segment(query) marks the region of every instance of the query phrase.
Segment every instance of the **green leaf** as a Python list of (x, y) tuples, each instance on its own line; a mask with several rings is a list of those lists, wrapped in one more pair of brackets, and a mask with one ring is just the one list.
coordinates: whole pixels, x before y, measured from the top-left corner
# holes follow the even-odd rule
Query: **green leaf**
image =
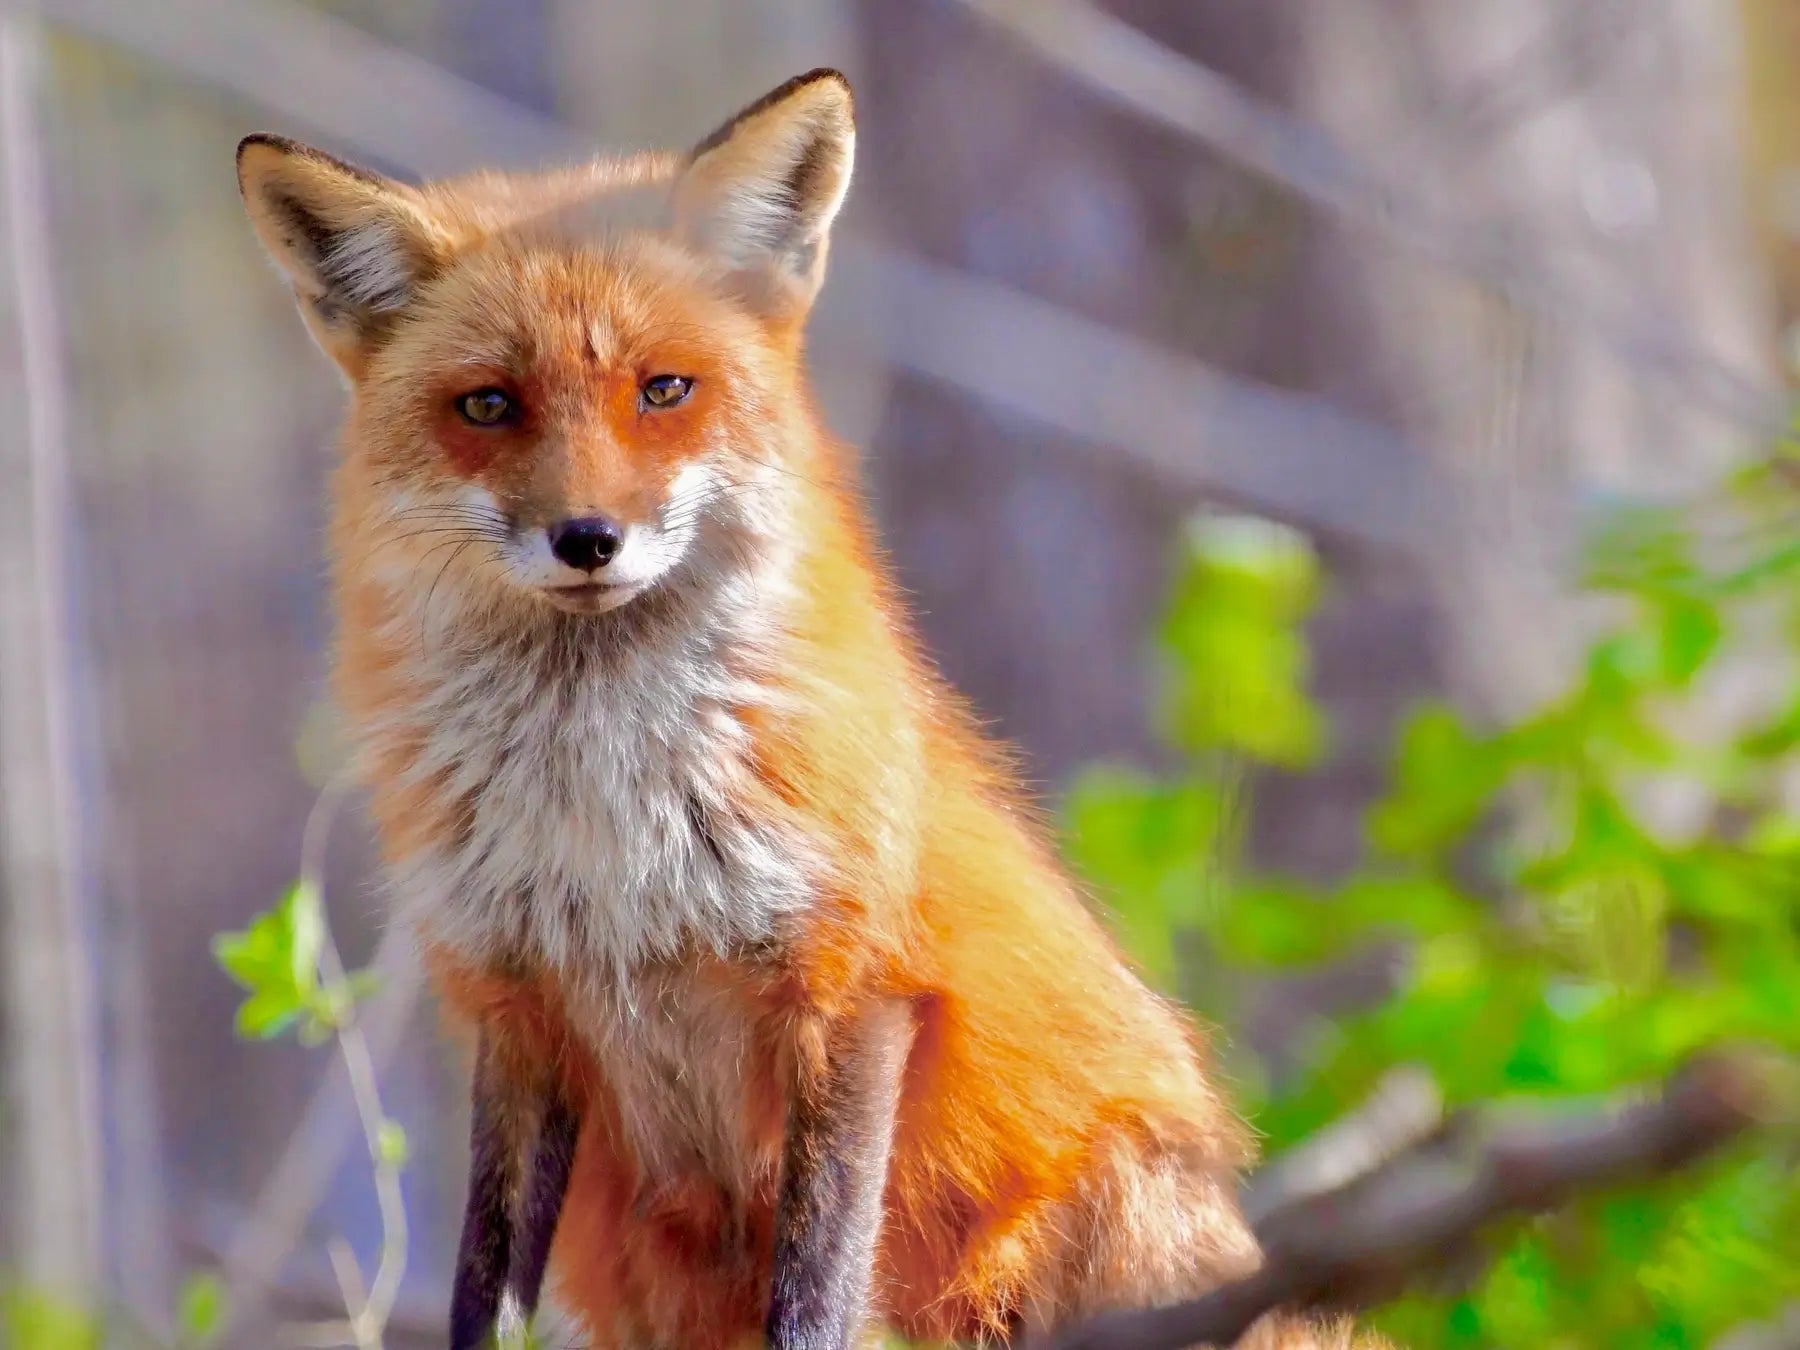
[(1662, 506), (1638, 506), (1618, 511), (1603, 522), (1588, 544), (1587, 584), (1598, 590), (1632, 595), (1692, 583), (1699, 575), (1693, 559), (1691, 532), (1677, 512)]
[(1242, 886), (1215, 926), (1220, 953), (1246, 965), (1279, 967), (1322, 962), (1342, 948), (1341, 920), (1344, 916), (1330, 898), (1293, 883), (1265, 883)]
[(1068, 855), (1073, 865), (1099, 889), (1111, 910), (1120, 939), (1139, 962), (1165, 982), (1174, 973), (1174, 931), (1202, 927), (1226, 889), (1237, 851), (1231, 788), (1195, 776), (1162, 787), (1134, 771), (1102, 768), (1088, 771), (1072, 787), (1065, 809)]
[(347, 1001), (348, 994), (322, 989), (317, 966), (325, 940), (325, 923), (321, 899), (313, 886), (297, 881), (273, 908), (254, 917), (244, 932), (218, 934), (212, 942), (213, 954), (227, 974), (250, 994), (236, 1016), (238, 1034), (251, 1039), (270, 1039), (298, 1023), (304, 1040), (314, 1044), (338, 1022), (339, 1005)]
[(184, 1344), (198, 1350), (213, 1345), (223, 1333), (227, 1308), (227, 1296), (223, 1280), (213, 1273), (203, 1272), (192, 1276), (183, 1284), (177, 1299), (176, 1326)]
[(252, 994), (239, 1008), (234, 1023), (235, 1032), (244, 1039), (266, 1040), (275, 1038), (295, 1023), (303, 1013), (303, 1005), (290, 991), (275, 987), (265, 987)]
[(1316, 563), (1303, 536), (1263, 521), (1204, 518), (1193, 525), (1162, 639), (1171, 667), (1162, 720), (1171, 741), (1191, 752), (1233, 751), (1264, 763), (1297, 769), (1316, 760), (1324, 746), (1324, 721), (1306, 690), (1310, 661), (1300, 625), (1314, 602)]
[(1479, 929), (1488, 917), (1485, 904), (1436, 876), (1389, 870), (1369, 871), (1349, 878), (1327, 902), (1341, 912), (1342, 933), (1347, 941), (1397, 934), (1420, 938)]
[(1776, 547), (1720, 578), (1716, 586), (1717, 591), (1728, 595), (1753, 593), (1770, 581), (1792, 581), (1792, 574), (1800, 570), (1800, 541)]
[(212, 947), (216, 960), (235, 981), (246, 988), (258, 988), (285, 964), (284, 943), (281, 936), (282, 922), (279, 916), (273, 913), (258, 916), (243, 933), (224, 933), (214, 936)]
[(1687, 684), (1699, 673), (1717, 649), (1723, 634), (1723, 625), (1718, 611), (1710, 604), (1696, 597), (1679, 595), (1666, 598), (1659, 607), (1659, 633), (1662, 677), (1668, 682), (1678, 686)]
[(247, 988), (257, 987), (263, 980), (268, 963), (251, 941), (249, 934), (219, 934), (212, 939), (212, 950), (216, 961), (235, 982)]
[(1740, 748), (1743, 753), (1755, 758), (1773, 758), (1785, 756), (1800, 746), (1800, 690), (1797, 690), (1774, 717), (1752, 728), (1743, 735), (1740, 741)]
[(1460, 841), (1492, 810), (1494, 797), (1508, 769), (1503, 746), (1470, 733), (1459, 714), (1443, 704), (1424, 704), (1405, 720), (1400, 734), (1392, 792), (1371, 809), (1366, 827), (1371, 844), (1377, 851), (1399, 857), (1425, 858), (1436, 856)]
[(100, 1350), (103, 1343), (103, 1330), (98, 1320), (82, 1308), (40, 1290), (16, 1287), (0, 1296), (0, 1326), (4, 1326), (8, 1346), (15, 1350)]

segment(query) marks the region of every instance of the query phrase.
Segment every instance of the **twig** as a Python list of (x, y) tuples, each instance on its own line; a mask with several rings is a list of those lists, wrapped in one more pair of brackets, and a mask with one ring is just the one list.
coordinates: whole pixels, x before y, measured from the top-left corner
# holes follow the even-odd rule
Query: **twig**
[(1255, 1226), (1303, 1201), (1343, 1189), (1375, 1173), (1383, 1165), (1436, 1135), (1444, 1124), (1444, 1105), (1440, 1088), (1428, 1072), (1416, 1066), (1404, 1066), (1385, 1075), (1364, 1103), (1331, 1125), (1314, 1134), (1253, 1175), (1244, 1197), (1244, 1210)]
[(1800, 1350), (1800, 1303), (1783, 1307), (1770, 1321), (1738, 1327), (1711, 1345), (1710, 1350)]
[[(234, 1327), (256, 1324), (274, 1280), (321, 1201), (357, 1123), (347, 1064), (340, 1057), (314, 1092), (281, 1155), (236, 1233), (222, 1264)], [(396, 925), (384, 933), (372, 965), (383, 981), (376, 1002), (359, 1011), (359, 1026), (368, 1044), (377, 1082), (397, 1054), (419, 1004), (422, 974), (412, 954), (411, 933)]]
[(1436, 208), (1400, 173), (1373, 174), (1351, 157), (1321, 128), (1253, 99), (1220, 74), (1181, 55), (1086, 0), (960, 0), (965, 5), (1028, 46), (1035, 54), (1110, 102), (1201, 143), (1233, 162), (1353, 224), (1375, 230), (1538, 311), (1581, 326), (1634, 368), (1667, 380), (1697, 400), (1759, 432), (1783, 426), (1780, 392), (1696, 348), (1678, 328), (1650, 322), (1642, 312), (1615, 312), (1571, 279), (1522, 258), (1501, 234)]
[(379, 1334), (371, 1335), (362, 1312), (367, 1307), (368, 1297), (353, 1250), (345, 1240), (340, 1237), (331, 1239), (327, 1246), (328, 1255), (344, 1306), (354, 1314), (348, 1325), (352, 1344), (360, 1350), (378, 1350)]
[(1307, 1195), (1269, 1214), (1257, 1226), (1266, 1261), (1259, 1273), (1185, 1304), (1155, 1310), (1110, 1314), (1068, 1330), (1052, 1341), (1054, 1350), (1173, 1350), (1196, 1345), (1230, 1346), (1257, 1320), (1274, 1309), (1326, 1305), (1348, 1309), (1379, 1301), (1457, 1252), (1480, 1228), (1511, 1213), (1543, 1211), (1577, 1194), (1671, 1171), (1715, 1149), (1766, 1115), (1768, 1094), (1762, 1073), (1748, 1057), (1717, 1054), (1695, 1060), (1654, 1097), (1624, 1099), (1586, 1110), (1492, 1110), (1467, 1117), (1428, 1146), (1411, 1151), (1351, 1186), (1324, 1195)]
[(355, 1324), (344, 1321), (295, 1324), (283, 1328), (283, 1343), (297, 1350), (339, 1350), (357, 1345)]
[[(346, 992), (334, 1029), (372, 1164), (382, 1230), (382, 1242), (376, 1272), (365, 1298), (354, 1298), (362, 1292), (354, 1257), (345, 1249), (341, 1259), (357, 1277), (353, 1283), (340, 1268), (339, 1278), (346, 1291), (348, 1309), (360, 1350), (378, 1350), (404, 1274), (409, 1239), (399, 1166), (383, 1146), (383, 1132), (388, 1120), (381, 1103), (375, 1066), (353, 1002)], [(310, 814), (303, 835), (299, 884), (318, 897), (323, 911), (323, 872), (330, 827), (349, 783), (341, 775), (326, 785)], [(327, 921), (321, 913), (323, 931), (318, 967), (325, 988), (347, 992), (347, 975)], [(339, 1254), (334, 1250), (334, 1267), (340, 1263)]]

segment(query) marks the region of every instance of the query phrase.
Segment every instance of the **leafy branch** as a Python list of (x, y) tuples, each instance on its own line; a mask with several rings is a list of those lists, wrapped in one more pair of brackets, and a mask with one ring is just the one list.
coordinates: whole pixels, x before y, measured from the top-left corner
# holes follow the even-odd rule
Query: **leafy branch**
[(348, 1243), (339, 1238), (330, 1244), (329, 1254), (348, 1315), (347, 1319), (292, 1328), (294, 1343), (306, 1346), (349, 1346), (361, 1350), (380, 1350), (405, 1270), (409, 1234), (400, 1181), (408, 1151), (404, 1131), (382, 1108), (373, 1055), (357, 1020), (357, 1001), (375, 988), (373, 970), (346, 971), (331, 934), (324, 906), (323, 868), (330, 827), (345, 790), (341, 779), (325, 787), (309, 816), (303, 836), (300, 874), (278, 905), (255, 918), (243, 932), (218, 935), (213, 945), (217, 961), (248, 993), (235, 1018), (240, 1036), (270, 1040), (293, 1028), (303, 1044), (317, 1045), (333, 1039), (345, 1064), (358, 1117), (370, 1157), (383, 1235), (374, 1278), (368, 1283)]

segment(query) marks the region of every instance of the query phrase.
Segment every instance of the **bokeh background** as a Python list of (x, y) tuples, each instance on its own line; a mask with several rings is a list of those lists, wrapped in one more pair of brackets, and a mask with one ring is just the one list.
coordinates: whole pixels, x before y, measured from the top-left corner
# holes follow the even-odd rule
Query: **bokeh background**
[[(303, 824), (338, 755), (323, 689), (322, 491), (341, 394), (241, 218), (231, 154), (244, 133), (270, 129), (412, 176), (694, 140), (797, 70), (837, 64), (858, 91), (859, 173), (812, 343), (832, 426), (863, 446), (877, 515), (932, 652), (1022, 758), (1138, 956), (1217, 1024), (1226, 1070), (1275, 1150), (1360, 1101), (1394, 1066), (1434, 1062), (1447, 1099), (1586, 1092), (1659, 1071), (1718, 1033), (1782, 1040), (1791, 932), (1785, 740), (1771, 732), (1794, 689), (1782, 428), (1800, 292), (1800, 6), (1789, 0), (81, 0), (0, 8), (0, 1053), (1, 1269), (166, 1344), (178, 1291), (194, 1271), (222, 1271), (238, 1316), (227, 1345), (278, 1344), (276, 1321), (337, 1308), (331, 1239), (371, 1260), (381, 1234), (363, 1138), (332, 1050), (234, 1037), (235, 989), (208, 944), (275, 900), (297, 872)], [(1509, 1232), (1389, 1316), (1417, 1345), (1792, 1345), (1799, 1220), (1788, 1140), (1668, 1184)], [(326, 905), (345, 958), (384, 977), (361, 1011), (388, 1111), (407, 1131), (410, 1253), (389, 1344), (430, 1345), (444, 1308), (463, 1177), (462, 1064), (371, 895), (368, 842), (352, 809), (331, 834)], [(1591, 540), (1637, 521), (1609, 576), (1623, 599), (1592, 594)], [(1689, 897), (1754, 854), (1754, 879), (1697, 916)], [(1755, 985), (1768, 1001), (1726, 1014), (1705, 1002)], [(1680, 751), (1624, 736), (1635, 730), (1679, 724)], [(49, 1346), (48, 1322), (13, 1319), (14, 1342)], [(1625, 1035), (1679, 1022), (1649, 1049)], [(1424, 996), (1459, 977), (1455, 1007)]]

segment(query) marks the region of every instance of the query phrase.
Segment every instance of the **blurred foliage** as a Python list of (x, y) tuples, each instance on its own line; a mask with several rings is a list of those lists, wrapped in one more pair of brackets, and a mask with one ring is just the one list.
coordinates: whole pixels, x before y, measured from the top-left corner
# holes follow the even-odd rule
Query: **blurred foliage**
[(96, 1313), (39, 1289), (17, 1285), (0, 1293), (0, 1350), (98, 1350), (109, 1344), (141, 1346), (151, 1350), (214, 1350), (223, 1332), (227, 1302), (223, 1281), (208, 1271), (190, 1277), (179, 1290), (172, 1318), (173, 1339), (140, 1325), (126, 1313)]
[(176, 1326), (183, 1343), (197, 1348), (214, 1346), (223, 1333), (229, 1304), (223, 1279), (209, 1272), (202, 1272), (189, 1278), (181, 1289), (177, 1304)]
[[(1436, 701), (1412, 709), (1398, 735), (1386, 790), (1365, 816), (1365, 860), (1329, 887), (1258, 871), (1243, 846), (1249, 772), (1304, 772), (1325, 754), (1325, 719), (1309, 695), (1304, 620), (1322, 590), (1316, 561), (1300, 537), (1256, 522), (1200, 523), (1188, 538), (1160, 642), (1169, 662), (1161, 728), (1182, 766), (1168, 777), (1097, 768), (1078, 782), (1068, 805), (1070, 855), (1111, 901), (1124, 941), (1166, 982), (1176, 979), (1209, 1019), (1243, 1025), (1249, 992), (1382, 948), (1402, 956), (1387, 996), (1351, 1016), (1311, 1024), (1282, 1063), (1262, 1064), (1240, 1046), (1226, 1051), (1248, 1113), (1276, 1154), (1363, 1100), (1387, 1071), (1408, 1064), (1430, 1071), (1451, 1107), (1479, 1099), (1590, 1094), (1666, 1075), (1699, 1046), (1744, 1038), (1800, 1051), (1800, 820), (1790, 794), (1800, 729), (1800, 502), (1785, 455), (1758, 466), (1702, 506), (1620, 514), (1594, 544), (1588, 580), (1611, 616), (1565, 695), (1520, 721), (1491, 727)], [(1494, 1235), (1485, 1265), (1466, 1288), (1414, 1293), (1381, 1313), (1378, 1324), (1409, 1347), (1701, 1347), (1800, 1298), (1800, 1194), (1791, 1139), (1773, 1135), (1656, 1185), (1600, 1197)], [(1717, 711), (1725, 677), (1748, 670), (1785, 693), (1729, 731), (1683, 734)], [(1675, 830), (1665, 822), (1672, 799), (1696, 822)]]
[(10, 1350), (99, 1350), (103, 1343), (103, 1328), (100, 1319), (39, 1290), (20, 1288), (8, 1291), (0, 1300), (0, 1327), (4, 1327), (4, 1345)]

